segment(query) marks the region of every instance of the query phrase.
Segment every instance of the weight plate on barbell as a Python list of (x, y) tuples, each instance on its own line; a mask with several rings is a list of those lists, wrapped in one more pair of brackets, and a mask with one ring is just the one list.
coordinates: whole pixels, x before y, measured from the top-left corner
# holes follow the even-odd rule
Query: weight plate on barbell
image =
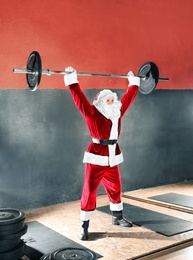
[(32, 91), (38, 90), (37, 89), (41, 79), (42, 69), (42, 64), (40, 55), (37, 51), (33, 51), (30, 55), (28, 59), (26, 69), (27, 69), (26, 78), (28, 86), (28, 88)]
[(86, 249), (72, 248), (65, 248), (57, 250), (52, 253), (51, 254), (51, 260), (64, 260), (62, 259), (69, 260), (96, 260), (97, 258), (96, 254), (95, 253), (90, 251)]
[(138, 76), (143, 77), (145, 78), (141, 78), (140, 84), (139, 91), (141, 94), (149, 94), (154, 90), (157, 85), (159, 78), (159, 70), (156, 64), (152, 62), (145, 62), (140, 68), (138, 72)]
[(0, 226), (3, 225), (7, 225), (11, 224), (16, 223), (24, 219), (25, 218), (24, 216), (24, 212), (14, 209), (7, 208), (3, 208), (1, 209), (0, 210)]

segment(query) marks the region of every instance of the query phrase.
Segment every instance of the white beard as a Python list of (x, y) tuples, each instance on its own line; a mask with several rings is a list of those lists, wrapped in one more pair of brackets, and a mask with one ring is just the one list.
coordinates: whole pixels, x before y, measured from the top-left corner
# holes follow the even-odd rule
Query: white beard
[(99, 112), (100, 112), (107, 118), (111, 120), (114, 120), (119, 118), (121, 113), (120, 112), (121, 105), (122, 105), (120, 101), (118, 101), (114, 102), (114, 103), (110, 105), (104, 104), (100, 106), (96, 106), (95, 104), (95, 106)]

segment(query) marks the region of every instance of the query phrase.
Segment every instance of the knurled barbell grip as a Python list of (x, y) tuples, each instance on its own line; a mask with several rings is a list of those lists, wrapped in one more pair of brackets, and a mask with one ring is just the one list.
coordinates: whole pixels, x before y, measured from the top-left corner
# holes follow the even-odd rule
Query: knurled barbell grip
[[(128, 75), (114, 74), (105, 74), (99, 73), (83, 72), (77, 72), (77, 75), (86, 76), (98, 76), (107, 77), (128, 78)], [(63, 75), (71, 73), (72, 72), (61, 71), (57, 71), (49, 69), (45, 70), (42, 70), (41, 73), (43, 74), (50, 75), (55, 74), (59, 74)], [(13, 71), (15, 73), (20, 73), (31, 74), (35, 74), (35, 72), (22, 68), (14, 68)], [(140, 76), (140, 78), (145, 78), (142, 76)]]
[[(128, 75), (116, 74), (104, 74), (100, 73), (82, 72), (77, 72), (77, 75), (86, 76), (99, 76), (106, 77), (123, 78), (128, 78)], [(46, 70), (42, 70), (42, 72), (40, 73), (48, 75), (57, 74), (63, 75), (71, 73), (71, 72), (62, 71), (50, 70), (52, 69), (48, 69)], [(14, 68), (13, 71), (15, 73), (36, 74), (33, 71), (22, 68)], [(164, 81), (168, 81), (169, 79), (170, 78), (163, 77), (159, 77), (159, 80)], [(145, 76), (137, 76), (140, 77), (142, 79), (144, 78), (145, 80)]]
[[(76, 71), (77, 75), (84, 76), (97, 76), (101, 77), (99, 76), (106, 77), (111, 77), (124, 78), (128, 78), (128, 76), (127, 75), (115, 74), (104, 74), (100, 73), (84, 72), (77, 72)], [(69, 74), (72, 72), (61, 71), (57, 71), (48, 69), (46, 70), (42, 70), (42, 74), (48, 74), (46, 75), (56, 74), (60, 74), (64, 75)]]
[[(99, 73), (83, 72), (77, 72), (76, 71), (77, 75), (86, 76), (98, 76), (107, 77), (128, 78), (128, 75), (114, 74), (105, 74)], [(41, 74), (51, 75), (52, 74), (59, 74), (63, 75), (71, 73), (71, 72), (62, 71), (58, 71), (49, 69), (45, 70), (43, 70), (42, 69)], [(30, 70), (28, 70), (24, 68), (14, 68), (13, 71), (15, 73), (21, 73), (30, 74), (34, 74), (36, 73)], [(142, 76), (139, 77), (143, 78)]]

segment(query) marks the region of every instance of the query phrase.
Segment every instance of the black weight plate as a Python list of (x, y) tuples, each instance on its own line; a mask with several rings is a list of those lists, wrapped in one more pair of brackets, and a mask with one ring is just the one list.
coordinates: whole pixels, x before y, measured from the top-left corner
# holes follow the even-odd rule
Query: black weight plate
[(154, 90), (157, 85), (159, 78), (159, 72), (158, 68), (156, 64), (152, 62), (145, 62), (141, 67), (138, 72), (138, 76), (143, 77), (145, 78), (141, 78), (140, 84), (139, 91), (141, 94), (149, 94)]
[(0, 240), (6, 240), (15, 239), (22, 236), (27, 232), (28, 226), (25, 224), (23, 229), (18, 232), (15, 233), (11, 233), (11, 234), (7, 232), (7, 234), (1, 234), (0, 232)]
[(26, 67), (27, 71), (30, 71), (34, 73), (32, 74), (26, 73), (26, 77), (28, 88), (32, 91), (34, 91), (38, 89), (38, 85), (39, 85), (41, 79), (42, 69), (42, 64), (40, 55), (37, 51), (33, 51), (30, 55), (27, 62), (27, 66)]
[(14, 209), (8, 208), (3, 208), (1, 209), (0, 210), (0, 226), (3, 225), (7, 225), (19, 222), (19, 221), (24, 219), (25, 218), (24, 213), (24, 212)]
[(96, 254), (95, 254), (90, 251), (85, 249), (73, 248), (62, 248), (57, 250), (52, 253), (51, 254), (51, 260), (93, 260), (97, 259), (97, 258)]
[(10, 250), (18, 246), (20, 242), (20, 238), (15, 238), (17, 239), (7, 240), (0, 240), (0, 252), (1, 252), (5, 251)]
[(1, 236), (3, 234), (14, 233), (18, 232), (24, 228), (25, 224), (24, 220), (20, 221), (16, 223), (13, 223), (4, 225), (0, 225), (0, 232)]
[(3, 260), (17, 260), (21, 258), (21, 257), (25, 255), (26, 247), (25, 243), (21, 240), (20, 241), (20, 242), (18, 246), (10, 250), (5, 251), (0, 253), (0, 259)]

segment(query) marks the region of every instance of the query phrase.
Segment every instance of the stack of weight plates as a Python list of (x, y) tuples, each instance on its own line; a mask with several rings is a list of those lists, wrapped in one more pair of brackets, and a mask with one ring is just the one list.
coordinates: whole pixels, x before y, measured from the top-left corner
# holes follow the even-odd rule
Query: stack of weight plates
[(45, 255), (40, 258), (40, 260), (76, 260), (96, 260), (97, 258), (96, 254), (95, 253), (88, 250), (88, 249), (70, 248), (61, 248), (63, 249), (59, 249), (49, 254)]
[(2, 208), (1, 210), (0, 208), (0, 260), (17, 260), (21, 258), (21, 257), (25, 255), (26, 246), (22, 239), (21, 238), (27, 231), (27, 226), (24, 221), (25, 221), (25, 218), (24, 213), (15, 209), (6, 208)]

